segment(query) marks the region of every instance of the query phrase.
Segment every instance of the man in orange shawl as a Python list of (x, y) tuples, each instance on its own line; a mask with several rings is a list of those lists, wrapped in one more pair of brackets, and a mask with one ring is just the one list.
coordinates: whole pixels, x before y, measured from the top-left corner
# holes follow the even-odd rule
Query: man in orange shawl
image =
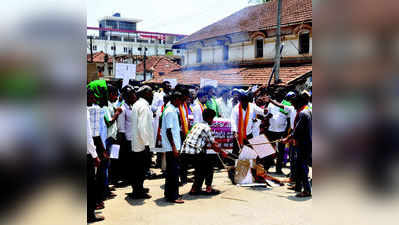
[(244, 144), (248, 144), (249, 139), (253, 138), (252, 131), (253, 124), (255, 119), (258, 114), (264, 116), (268, 113), (266, 108), (265, 110), (250, 102), (251, 98), (251, 92), (240, 91), (240, 101), (233, 109), (231, 117), (231, 128), (234, 136), (233, 143), (233, 154), (237, 155), (239, 154), (239, 150)]

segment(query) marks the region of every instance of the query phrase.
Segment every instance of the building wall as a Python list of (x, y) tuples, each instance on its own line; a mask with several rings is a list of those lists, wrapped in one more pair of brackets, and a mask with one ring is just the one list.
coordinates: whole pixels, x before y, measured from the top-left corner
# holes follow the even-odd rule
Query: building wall
[[(184, 65), (189, 66), (199, 65), (196, 61), (197, 47), (202, 49), (202, 64), (223, 63), (223, 45), (209, 46), (204, 47), (196, 45), (193, 45), (188, 47), (184, 55), (185, 60)], [(235, 62), (243, 60), (252, 60), (256, 59), (255, 56), (256, 49), (255, 48), (255, 42), (247, 41), (242, 42), (227, 44), (229, 47), (229, 55), (228, 62)], [(284, 46), (282, 54), (282, 57), (297, 57), (304, 56), (298, 53), (299, 45), (299, 39), (293, 39), (296, 37), (289, 37), (288, 40), (283, 41)], [(274, 39), (270, 38), (266, 38), (264, 41), (263, 52), (263, 59), (273, 59), (275, 56), (275, 44)], [(310, 38), (309, 56), (313, 55), (312, 54), (312, 38)]]
[[(184, 49), (172, 49), (172, 44), (157, 44), (141, 43), (121, 41), (114, 41), (104, 40), (92, 39), (93, 49), (95, 45), (97, 50), (93, 50), (93, 53), (102, 51), (113, 56), (114, 52), (111, 48), (115, 43), (116, 49), (115, 54), (119, 55), (122, 54), (127, 54), (130, 52), (124, 52), (124, 47), (128, 48), (128, 49), (132, 48), (132, 55), (143, 55), (144, 48), (147, 47), (147, 55), (165, 55), (167, 49), (172, 50), (174, 55), (183, 56)], [(90, 40), (87, 40), (88, 45), (87, 51), (88, 55), (90, 52)], [(141, 47), (142, 51), (141, 52), (137, 49)]]
[(206, 64), (213, 63), (213, 60), (214, 56), (212, 47), (207, 47), (205, 48), (201, 48), (202, 50), (202, 64)]

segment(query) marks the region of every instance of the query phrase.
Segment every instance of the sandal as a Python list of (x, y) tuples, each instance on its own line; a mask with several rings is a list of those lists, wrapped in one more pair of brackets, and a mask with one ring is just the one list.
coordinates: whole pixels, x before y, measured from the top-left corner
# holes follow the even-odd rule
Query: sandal
[(183, 204), (184, 202), (185, 201), (181, 199), (177, 199), (172, 202), (178, 204)]
[(173, 200), (168, 200), (168, 199), (165, 201), (172, 203), (181, 204), (185, 203), (183, 202), (185, 201), (180, 198)]

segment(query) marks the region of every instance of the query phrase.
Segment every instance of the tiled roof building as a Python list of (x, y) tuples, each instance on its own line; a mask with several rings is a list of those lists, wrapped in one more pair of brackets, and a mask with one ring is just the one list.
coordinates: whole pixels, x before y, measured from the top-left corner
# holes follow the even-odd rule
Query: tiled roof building
[[(176, 78), (180, 84), (199, 84), (201, 78), (216, 79), (221, 85), (238, 86), (245, 86), (253, 84), (264, 84), (268, 82), (272, 70), (275, 53), (276, 25), (277, 17), (277, 1), (274, 0), (266, 3), (247, 7), (188, 36), (176, 43), (173, 48), (184, 48), (183, 66), (180, 70), (158, 76), (155, 73), (151, 82), (160, 83), (165, 79)], [(312, 0), (282, 0), (281, 37), (283, 48), (281, 56), (281, 65), (279, 77), (281, 85), (288, 84), (290, 80), (303, 76), (311, 74), (312, 68)]]

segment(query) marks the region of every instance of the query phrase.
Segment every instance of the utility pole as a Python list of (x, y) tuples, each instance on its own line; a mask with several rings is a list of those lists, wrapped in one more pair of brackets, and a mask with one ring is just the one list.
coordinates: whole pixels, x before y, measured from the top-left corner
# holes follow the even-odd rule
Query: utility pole
[(92, 41), (93, 37), (91, 36), (89, 36), (90, 42), (90, 62), (93, 63), (93, 48)]
[(274, 83), (277, 83), (279, 79), (280, 65), (281, 51), (280, 53), (281, 37), (281, 14), (282, 0), (276, 0), (278, 1), (277, 12), (277, 26), (275, 52), (275, 70)]
[(146, 49), (147, 49), (144, 45), (144, 55), (143, 59), (144, 73), (144, 81), (146, 81)]

